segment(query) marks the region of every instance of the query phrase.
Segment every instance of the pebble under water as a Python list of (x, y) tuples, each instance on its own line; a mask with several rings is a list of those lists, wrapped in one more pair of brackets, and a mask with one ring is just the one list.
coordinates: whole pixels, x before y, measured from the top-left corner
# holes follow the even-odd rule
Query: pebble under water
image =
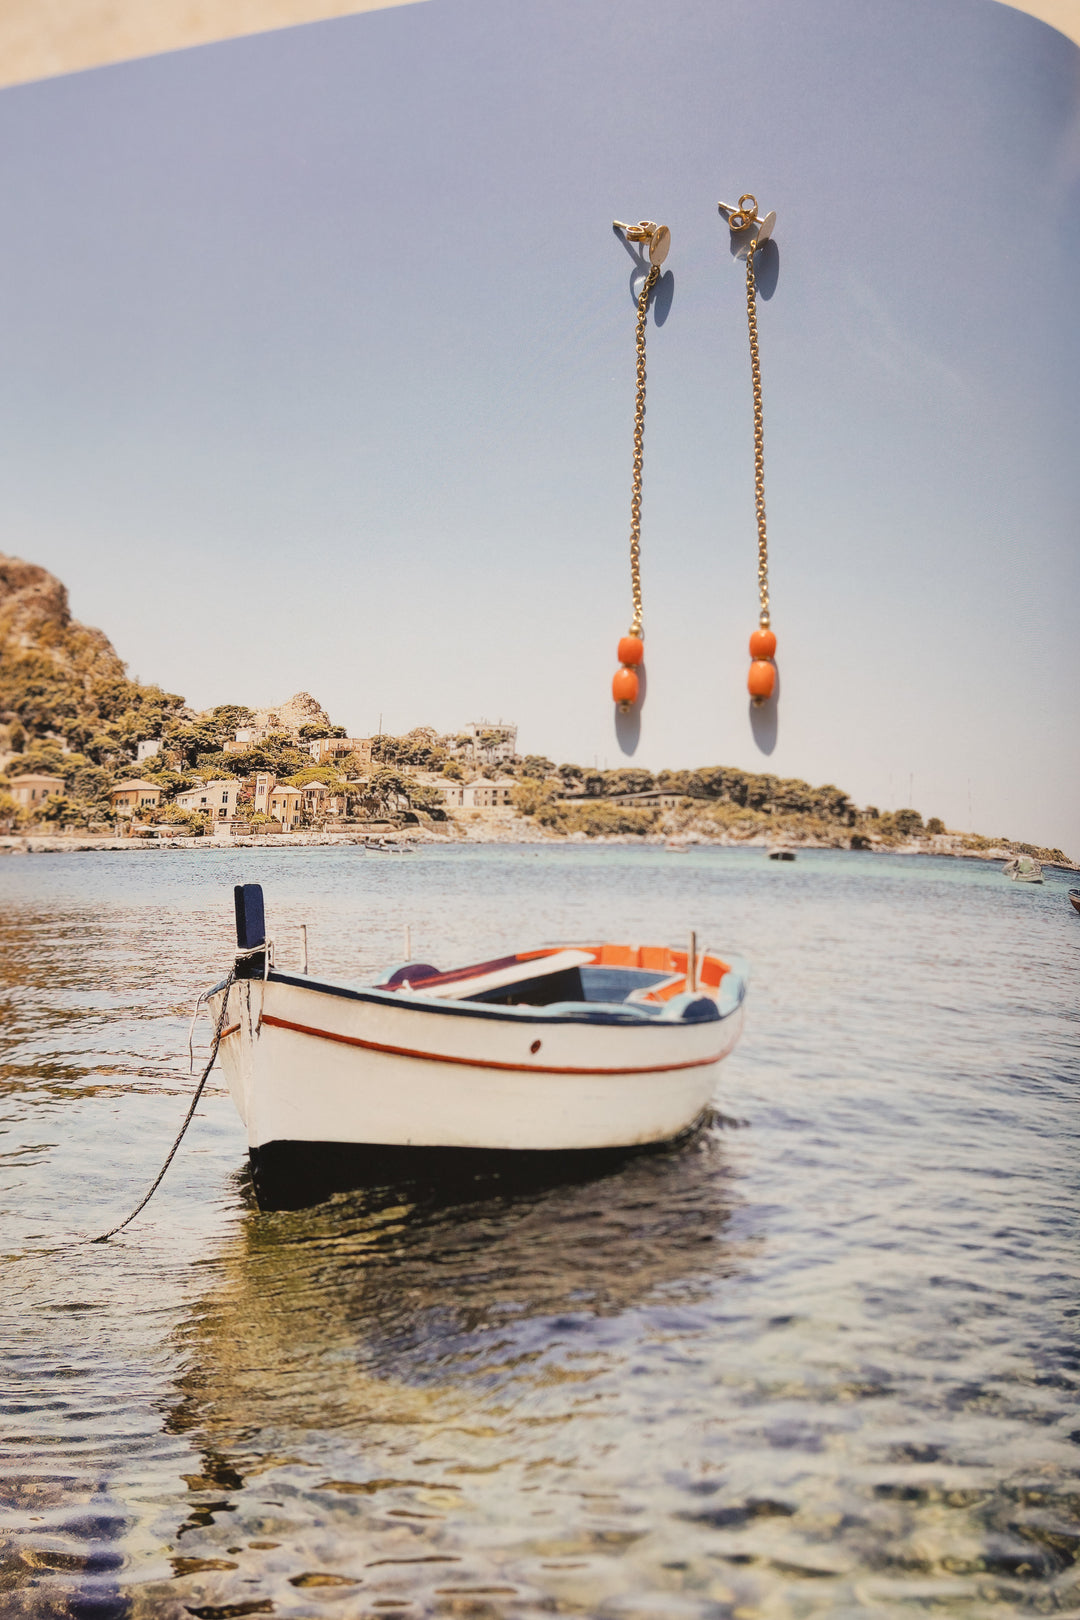
[[(1011, 883), (986, 862), (820, 851), (778, 865), (757, 850), (430, 846), (400, 857), (347, 848), (42, 855), (0, 863), (0, 1250), (4, 1259), (0, 1370), (0, 1616), (59, 1617), (522, 1617), (959, 1617), (1080, 1614), (1080, 1193), (1076, 1168), (1080, 927), (1059, 872), (1040, 887)], [(369, 982), (401, 956), (404, 924), (420, 956), (443, 967), (562, 937), (700, 943), (747, 957), (753, 970), (743, 1040), (719, 1071), (715, 1115), (693, 1138), (589, 1180), (472, 1195), (397, 1185), (290, 1212), (260, 1213), (250, 1189), (242, 1125), (215, 1076), (175, 1163), (145, 1214), (106, 1247), (85, 1244), (132, 1208), (158, 1169), (188, 1104), (187, 1025), (196, 993), (222, 975), (232, 953), (232, 883), (261, 881), (283, 964), (299, 959), (299, 923), (308, 923), (312, 972)]]

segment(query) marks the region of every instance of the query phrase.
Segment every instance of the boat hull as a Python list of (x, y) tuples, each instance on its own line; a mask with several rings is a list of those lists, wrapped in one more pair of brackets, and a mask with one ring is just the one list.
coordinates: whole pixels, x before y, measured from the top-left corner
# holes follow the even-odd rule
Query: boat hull
[[(430, 1147), (403, 1147), (399, 1145), (284, 1141), (249, 1149), (249, 1163), (257, 1201), (263, 1210), (306, 1208), (338, 1192), (354, 1189), (394, 1188), (396, 1198), (407, 1188), (409, 1201), (463, 1201), (595, 1179), (613, 1172), (634, 1157), (673, 1150), (670, 1142), (604, 1149), (552, 1151)], [(674, 1143), (688, 1139), (709, 1116), (707, 1109)]]
[[(386, 1165), (388, 1150), (481, 1150), (486, 1153), (564, 1153), (620, 1151), (674, 1139), (703, 1114), (713, 1094), (717, 1066), (737, 1041), (742, 1019), (741, 991), (717, 1018), (695, 1023), (618, 1019), (602, 1023), (543, 1007), (486, 1007), (314, 984), (273, 972), (268, 979), (239, 980), (230, 988), (219, 1061), (247, 1133), (252, 1162), (267, 1164), (303, 1144), (371, 1149), (372, 1164)], [(215, 1016), (220, 1007), (220, 991), (210, 999)]]

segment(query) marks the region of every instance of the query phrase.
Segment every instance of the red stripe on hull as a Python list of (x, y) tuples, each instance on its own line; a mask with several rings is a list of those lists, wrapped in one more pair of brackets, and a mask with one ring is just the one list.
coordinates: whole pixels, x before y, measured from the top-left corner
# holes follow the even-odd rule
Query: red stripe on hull
[(607, 1075), (663, 1073), (707, 1066), (719, 1062), (723, 1053), (692, 1060), (658, 1065), (623, 1067), (559, 1067), (505, 1062), (440, 1054), (385, 1044), (306, 1026), (263, 1013), (260, 1023), (315, 1037), (381, 1053), (441, 1063), (516, 1072), (576, 1075)]

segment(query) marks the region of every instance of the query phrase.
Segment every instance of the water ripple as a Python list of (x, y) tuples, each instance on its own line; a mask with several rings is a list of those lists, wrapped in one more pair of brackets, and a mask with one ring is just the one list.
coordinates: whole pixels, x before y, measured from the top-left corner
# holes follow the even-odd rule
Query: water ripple
[[(728, 1617), (949, 1616), (973, 1620), (1080, 1611), (1077, 1096), (1080, 930), (1057, 875), (1035, 892), (978, 863), (820, 852), (779, 870), (755, 852), (560, 848), (432, 850), (392, 863), (349, 850), (51, 857), (5, 864), (0, 944), (0, 1249), (6, 1257), (0, 1400), (0, 1613), (36, 1617), (403, 1615)], [(441, 964), (575, 933), (682, 938), (688, 925), (754, 964), (745, 1039), (722, 1073), (715, 1121), (694, 1139), (595, 1180), (455, 1204), (408, 1185), (280, 1215), (256, 1210), (244, 1172), (242, 1131), (220, 1086), (208, 1090), (184, 1150), (144, 1218), (105, 1250), (80, 1241), (125, 1213), (155, 1173), (185, 1108), (186, 1009), (228, 958), (231, 882), (261, 880), (286, 956), (307, 922), (314, 968), (363, 982), (398, 955), (404, 922), (424, 956)]]

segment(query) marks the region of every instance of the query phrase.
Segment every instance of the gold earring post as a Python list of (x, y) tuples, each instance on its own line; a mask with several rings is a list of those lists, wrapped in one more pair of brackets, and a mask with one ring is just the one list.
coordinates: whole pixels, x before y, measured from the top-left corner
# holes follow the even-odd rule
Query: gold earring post
[(670, 233), (667, 227), (650, 221), (642, 221), (635, 225), (631, 225), (615, 220), (612, 227), (622, 231), (629, 242), (638, 242), (647, 243), (650, 263), (655, 266), (663, 265), (670, 249)]
[(770, 237), (776, 222), (776, 215), (773, 210), (762, 218), (757, 216), (758, 200), (751, 194), (742, 194), (737, 205), (718, 202), (718, 208), (725, 215), (733, 234), (755, 226), (754, 239), (756, 245), (760, 246)]

